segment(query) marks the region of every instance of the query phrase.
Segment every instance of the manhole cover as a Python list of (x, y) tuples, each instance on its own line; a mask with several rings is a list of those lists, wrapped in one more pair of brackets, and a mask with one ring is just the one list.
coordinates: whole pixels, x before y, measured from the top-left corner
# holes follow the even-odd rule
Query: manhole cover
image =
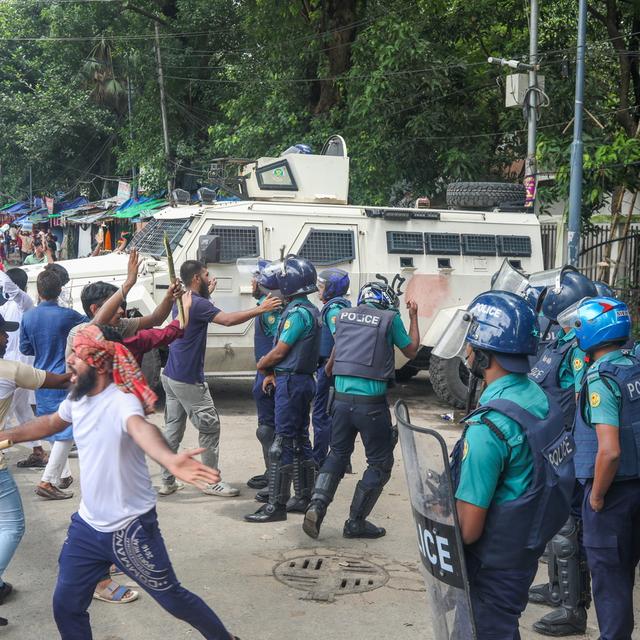
[(389, 577), (385, 570), (379, 566), (361, 557), (334, 555), (304, 555), (296, 558), (291, 558), (276, 565), (274, 569), (274, 576), (281, 582), (290, 587), (308, 592), (307, 596), (311, 599), (327, 601), (333, 601), (334, 596), (366, 592), (382, 587), (388, 581)]

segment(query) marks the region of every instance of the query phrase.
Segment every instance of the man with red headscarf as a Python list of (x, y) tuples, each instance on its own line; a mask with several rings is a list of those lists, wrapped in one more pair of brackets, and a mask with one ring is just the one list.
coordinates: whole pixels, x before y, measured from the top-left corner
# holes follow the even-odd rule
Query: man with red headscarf
[(156, 500), (145, 458), (145, 453), (177, 477), (198, 487), (220, 481), (219, 472), (202, 464), (194, 459), (203, 449), (173, 453), (156, 426), (146, 420), (144, 415), (153, 411), (156, 396), (148, 386), (135, 360), (113, 329), (106, 326), (88, 325), (76, 333), (72, 353), (67, 360), (72, 376), (70, 393), (54, 414), (43, 416), (5, 433), (5, 437), (14, 442), (34, 440), (57, 433), (72, 423), (79, 456), (82, 498), (78, 512), (73, 515), (59, 561), (59, 574), (53, 600), (54, 615), (62, 640), (79, 640), (93, 637), (87, 612), (97, 582), (108, 570), (112, 563), (141, 586), (164, 608), (196, 629), (208, 640), (228, 640), (232, 637), (214, 612), (197, 596), (182, 587), (175, 576), (158, 526), (155, 506)]

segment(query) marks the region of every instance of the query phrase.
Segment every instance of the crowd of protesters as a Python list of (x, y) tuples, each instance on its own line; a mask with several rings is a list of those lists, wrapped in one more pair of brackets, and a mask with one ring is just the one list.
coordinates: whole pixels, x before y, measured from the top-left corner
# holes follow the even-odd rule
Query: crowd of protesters
[(58, 258), (59, 244), (55, 234), (50, 230), (33, 228), (29, 229), (12, 224), (4, 226), (0, 238), (0, 263), (7, 263), (13, 266), (43, 264), (55, 262)]

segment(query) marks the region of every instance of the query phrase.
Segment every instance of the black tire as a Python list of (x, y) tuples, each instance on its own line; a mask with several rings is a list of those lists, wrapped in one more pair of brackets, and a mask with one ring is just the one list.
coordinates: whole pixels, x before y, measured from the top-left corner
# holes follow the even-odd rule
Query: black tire
[(448, 207), (455, 208), (489, 209), (502, 206), (521, 207), (525, 205), (525, 185), (512, 183), (476, 182), (457, 182), (447, 185), (446, 202)]
[(395, 378), (396, 382), (403, 383), (408, 382), (419, 373), (419, 369), (409, 363), (408, 363), (395, 371)]
[(161, 388), (161, 377), (160, 379), (162, 365), (160, 352), (157, 348), (145, 354), (142, 361), (141, 369), (150, 387), (155, 391)]
[(467, 395), (467, 390), (469, 378), (469, 373), (464, 363), (460, 358), (444, 359), (431, 355), (429, 365), (429, 373), (432, 386), (437, 397), (444, 402), (458, 409), (462, 409), (466, 408)]

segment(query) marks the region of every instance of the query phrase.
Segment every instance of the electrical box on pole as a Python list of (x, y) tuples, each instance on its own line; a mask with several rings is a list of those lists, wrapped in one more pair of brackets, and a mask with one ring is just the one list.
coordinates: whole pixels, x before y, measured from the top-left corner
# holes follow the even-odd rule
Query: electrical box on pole
[[(521, 107), (524, 105), (530, 82), (528, 73), (517, 73), (506, 76), (505, 93), (505, 107)], [(537, 87), (544, 92), (545, 86), (545, 77), (537, 73)]]

